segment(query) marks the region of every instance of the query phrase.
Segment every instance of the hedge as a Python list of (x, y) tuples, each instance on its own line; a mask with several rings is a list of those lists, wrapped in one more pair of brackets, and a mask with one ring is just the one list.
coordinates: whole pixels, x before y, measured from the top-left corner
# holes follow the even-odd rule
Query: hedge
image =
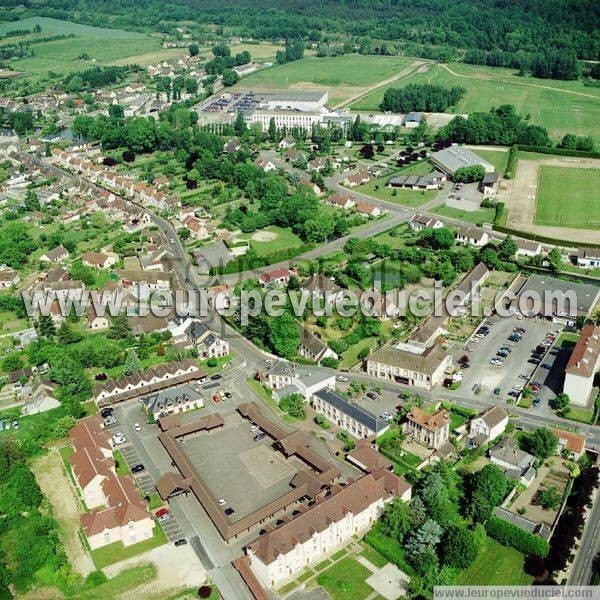
[(458, 415), (462, 416), (466, 418), (470, 418), (474, 417), (478, 414), (478, 410), (468, 408), (460, 405), (455, 405), (448, 402), (442, 402), (441, 406), (446, 410), (453, 412)]
[(485, 524), (488, 535), (503, 545), (512, 547), (526, 555), (535, 555), (541, 557), (547, 556), (549, 551), (549, 543), (541, 537), (525, 531), (513, 524), (491, 515)]
[(278, 251), (261, 256), (257, 256), (253, 258), (249, 258), (243, 255), (238, 257), (225, 265), (216, 267), (211, 267), (210, 272), (211, 275), (228, 274), (259, 268), (294, 258), (315, 248), (315, 243), (308, 243), (301, 246), (284, 250)]
[(519, 145), (518, 148), (521, 151), (547, 154), (551, 155), (579, 157), (588, 158), (600, 158), (600, 152), (594, 151), (580, 151), (576, 150), (552, 147), (539, 146)]
[(380, 530), (380, 525), (378, 522), (365, 536), (364, 541), (390, 562), (394, 564), (401, 570), (410, 576), (414, 575), (414, 570), (407, 562), (405, 558), (404, 548), (396, 541), (383, 534)]
[(513, 145), (509, 151), (509, 156), (507, 164), (504, 175), (505, 179), (512, 179), (516, 173), (519, 157), (519, 149), (520, 149), (518, 145)]

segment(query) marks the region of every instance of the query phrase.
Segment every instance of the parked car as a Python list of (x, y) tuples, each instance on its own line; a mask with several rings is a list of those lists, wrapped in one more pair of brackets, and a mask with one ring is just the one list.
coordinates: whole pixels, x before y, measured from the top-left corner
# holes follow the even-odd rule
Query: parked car
[(208, 377), (204, 376), (200, 378), (199, 382), (203, 384), (203, 383), (207, 383), (209, 381)]
[(232, 393), (228, 391), (226, 391), (222, 394), (226, 397), (224, 398), (231, 399), (233, 397)]
[(517, 399), (520, 397), (520, 392), (519, 392), (515, 390), (512, 390), (508, 392), (508, 395)]
[(157, 520), (160, 522), (163, 522), (169, 519), (170, 517), (171, 516), (167, 513), (168, 514), (164, 514), (158, 517), (157, 516)]
[(106, 418), (113, 415), (113, 408), (109, 407), (104, 407), (100, 412), (100, 414), (102, 418)]
[(145, 466), (142, 464), (138, 464), (131, 467), (131, 471), (134, 475), (135, 474), (139, 473), (145, 470)]
[(137, 422), (135, 423), (134, 424), (134, 429), (136, 432), (140, 432), (141, 431), (141, 427), (139, 423)]
[(104, 420), (104, 425), (107, 427), (114, 425), (118, 423), (118, 421), (116, 417), (112, 415), (108, 415)]
[(228, 516), (234, 514), (235, 510), (232, 508), (228, 508), (225, 510), (225, 514)]
[(187, 543), (187, 540), (184, 538), (182, 538), (174, 542), (174, 545), (177, 547), (188, 544)]
[(348, 380), (348, 378), (340, 375), (340, 376), (337, 377), (337, 381), (343, 382), (347, 382)]
[(377, 392), (371, 391), (366, 394), (367, 396), (368, 397), (374, 400), (378, 398)]
[(494, 395), (500, 395), (501, 391), (501, 388), (500, 387), (496, 387), (494, 390)]
[(211, 378), (211, 380), (216, 381), (222, 379), (222, 375), (220, 374), (214, 374)]
[(393, 416), (390, 412), (386, 411), (380, 415), (382, 419), (388, 420), (392, 418)]
[(169, 513), (169, 510), (165, 507), (161, 508), (155, 513), (156, 518), (157, 517), (160, 517), (164, 515)]
[(541, 368), (543, 368), (547, 370), (550, 370), (552, 367), (552, 365), (548, 363), (543, 363), (542, 365), (541, 363)]
[(535, 407), (539, 406), (541, 402), (540, 398), (536, 397), (537, 398), (534, 398), (532, 405)]
[(218, 501), (218, 504), (221, 505), (221, 506), (226, 504), (227, 502), (224, 498), (220, 498)]
[(214, 394), (212, 397), (213, 402), (217, 403), (220, 402), (220, 398), (219, 394)]
[(266, 434), (262, 432), (253, 437), (253, 441), (260, 441), (266, 437)]
[(539, 358), (530, 358), (529, 360), (528, 358), (528, 363), (536, 365), (539, 365), (541, 361)]
[(113, 436), (113, 440), (114, 444), (121, 444), (125, 442), (127, 440), (122, 432), (118, 432), (120, 433), (117, 433)]

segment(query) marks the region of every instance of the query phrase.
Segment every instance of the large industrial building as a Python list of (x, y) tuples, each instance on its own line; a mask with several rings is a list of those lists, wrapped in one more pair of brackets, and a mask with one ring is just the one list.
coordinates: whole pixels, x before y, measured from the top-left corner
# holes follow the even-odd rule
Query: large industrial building
[(431, 154), (430, 160), (435, 167), (452, 176), (458, 169), (480, 165), (484, 167), (486, 173), (490, 173), (494, 172), (495, 168), (492, 164), (483, 159), (466, 147), (457, 145), (453, 145)]

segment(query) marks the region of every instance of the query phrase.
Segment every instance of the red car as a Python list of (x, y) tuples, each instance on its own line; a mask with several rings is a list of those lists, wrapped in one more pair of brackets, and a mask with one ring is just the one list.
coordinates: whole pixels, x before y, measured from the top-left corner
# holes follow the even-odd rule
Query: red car
[(169, 513), (168, 509), (164, 507), (160, 509), (155, 513), (156, 518), (157, 517), (160, 517)]
[(217, 394), (215, 394), (212, 396), (212, 400), (216, 403), (218, 403), (220, 400), (220, 396)]

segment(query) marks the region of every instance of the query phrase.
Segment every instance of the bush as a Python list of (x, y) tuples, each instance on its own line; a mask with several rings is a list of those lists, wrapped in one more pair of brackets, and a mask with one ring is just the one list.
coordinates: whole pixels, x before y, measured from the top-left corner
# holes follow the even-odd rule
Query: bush
[(333, 369), (337, 369), (339, 366), (339, 360), (332, 357), (327, 357), (321, 360), (321, 366), (328, 367)]
[(591, 158), (600, 158), (600, 152), (596, 151), (582, 151), (570, 149), (539, 146), (519, 145), (519, 150), (527, 152), (543, 153), (546, 154), (562, 156), (569, 156)]
[(365, 535), (364, 541), (368, 544), (386, 559), (397, 566), (411, 577), (414, 573), (414, 570), (406, 561), (403, 548), (400, 543), (384, 535), (380, 530), (380, 524), (379, 522)]
[(549, 545), (547, 541), (541, 537), (527, 532), (514, 525), (492, 515), (485, 524), (488, 535), (503, 545), (509, 546), (521, 552), (526, 555), (534, 555), (544, 557), (548, 555), (549, 549)]
[(510, 149), (509, 156), (504, 176), (507, 179), (512, 179), (516, 173), (519, 157), (519, 145), (513, 145)]
[(208, 365), (206, 366), (213, 368), (217, 366), (218, 364), (218, 363), (217, 359), (213, 357), (208, 359), (206, 364)]

